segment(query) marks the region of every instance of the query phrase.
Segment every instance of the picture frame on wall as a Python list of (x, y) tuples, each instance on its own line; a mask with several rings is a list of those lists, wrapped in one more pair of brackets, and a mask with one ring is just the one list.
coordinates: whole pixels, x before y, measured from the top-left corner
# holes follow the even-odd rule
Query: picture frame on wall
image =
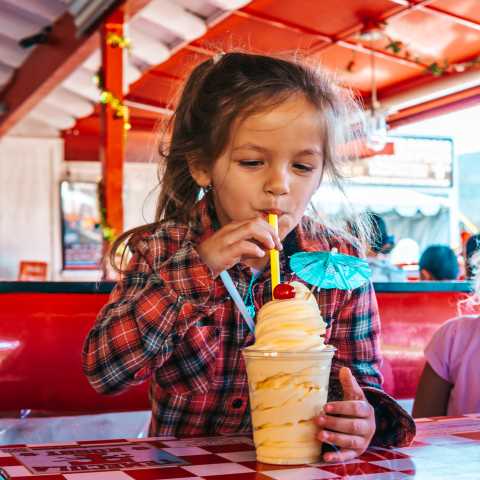
[(98, 186), (96, 182), (75, 181), (65, 180), (60, 183), (60, 196), (62, 237), (62, 254), (63, 270), (100, 270), (103, 248), (100, 214), (98, 198)]

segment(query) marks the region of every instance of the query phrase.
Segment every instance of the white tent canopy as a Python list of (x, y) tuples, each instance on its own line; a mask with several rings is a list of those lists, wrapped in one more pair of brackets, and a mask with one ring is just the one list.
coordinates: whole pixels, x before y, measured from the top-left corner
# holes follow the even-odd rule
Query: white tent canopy
[(382, 186), (368, 186), (350, 185), (345, 188), (346, 197), (336, 188), (330, 184), (323, 184), (313, 198), (313, 203), (317, 209), (329, 215), (335, 214), (344, 210), (361, 212), (367, 210), (382, 214), (393, 211), (404, 217), (411, 217), (419, 212), (426, 216), (436, 216), (442, 208), (450, 209), (450, 199), (444, 196), (437, 196), (425, 194), (412, 189)]

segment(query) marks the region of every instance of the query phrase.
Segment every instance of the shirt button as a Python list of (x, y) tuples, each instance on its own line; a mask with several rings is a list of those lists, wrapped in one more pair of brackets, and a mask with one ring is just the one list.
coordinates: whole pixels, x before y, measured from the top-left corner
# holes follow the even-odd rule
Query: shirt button
[(243, 400), (239, 398), (236, 398), (232, 403), (232, 407), (236, 409), (241, 408), (243, 404)]

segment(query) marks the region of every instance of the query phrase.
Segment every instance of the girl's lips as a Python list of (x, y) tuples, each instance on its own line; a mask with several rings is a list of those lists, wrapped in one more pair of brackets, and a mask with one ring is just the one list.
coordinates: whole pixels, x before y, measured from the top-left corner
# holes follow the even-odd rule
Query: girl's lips
[(286, 213), (280, 210), (274, 209), (265, 209), (267, 210), (262, 210), (262, 213), (266, 214), (264, 215), (273, 214), (277, 214), (275, 215), (280, 216)]

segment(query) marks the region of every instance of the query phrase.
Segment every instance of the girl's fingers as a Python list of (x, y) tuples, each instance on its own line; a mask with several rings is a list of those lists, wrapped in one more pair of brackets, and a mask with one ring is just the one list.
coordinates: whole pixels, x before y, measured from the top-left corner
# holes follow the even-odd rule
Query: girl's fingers
[(347, 449), (343, 449), (337, 452), (329, 452), (324, 454), (323, 459), (325, 462), (332, 463), (339, 463), (355, 459), (359, 454), (355, 450)]
[(344, 400), (364, 400), (365, 396), (363, 391), (355, 378), (348, 367), (341, 367), (339, 374), (339, 379), (341, 383), (344, 395), (343, 396)]
[(282, 248), (278, 235), (273, 230), (271, 226), (262, 218), (258, 218), (239, 222), (232, 222), (224, 226), (213, 235), (197, 246), (197, 251), (204, 262), (208, 265), (216, 277), (222, 270), (230, 268), (244, 259), (255, 258), (253, 259), (263, 258), (268, 250), (278, 247)]
[(327, 415), (323, 416), (317, 417), (317, 424), (323, 429), (360, 436), (367, 436), (370, 432), (370, 428), (368, 422), (360, 418), (350, 418)]
[(340, 415), (359, 418), (369, 418), (373, 413), (373, 408), (367, 401), (363, 400), (348, 400), (344, 401), (329, 402), (325, 407), (325, 410), (328, 415)]
[(253, 242), (248, 241), (244, 241), (238, 242), (232, 247), (231, 252), (233, 263), (234, 264), (238, 263), (241, 259), (248, 258), (261, 258), (265, 256), (265, 251)]
[[(236, 229), (228, 232), (225, 236), (225, 242), (232, 245), (242, 240), (254, 240), (266, 250), (278, 248), (279, 240), (271, 226), (263, 220), (259, 219), (254, 221), (250, 221), (245, 224), (239, 224)], [(282, 248), (280, 242), (280, 248)]]
[(345, 449), (358, 450), (363, 450), (367, 447), (365, 446), (366, 441), (364, 437), (347, 434), (325, 430), (321, 430), (317, 435), (318, 439), (323, 442), (331, 443), (338, 447), (341, 447)]

